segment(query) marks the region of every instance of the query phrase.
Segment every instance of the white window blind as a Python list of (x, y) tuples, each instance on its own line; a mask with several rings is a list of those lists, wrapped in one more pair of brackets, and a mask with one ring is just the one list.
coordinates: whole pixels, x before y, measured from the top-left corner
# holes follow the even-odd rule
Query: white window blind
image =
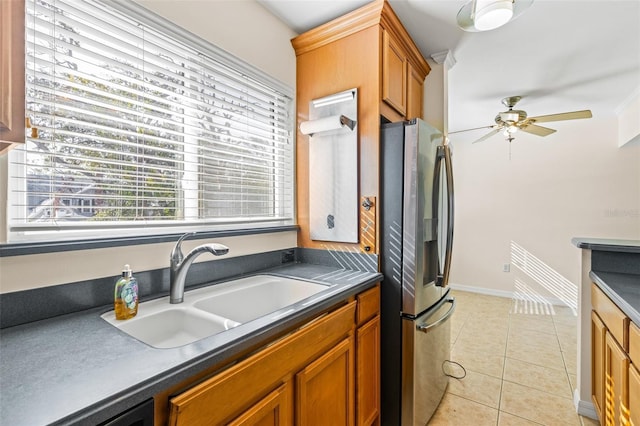
[(226, 64), (225, 60), (146, 24), (100, 2), (69, 0), (26, 0), (26, 110), (32, 126), (23, 149), (11, 156), (13, 210), (11, 230), (112, 227), (195, 224), (237, 224), (241, 228), (267, 223), (291, 223), (293, 215), (293, 128), (291, 96)]

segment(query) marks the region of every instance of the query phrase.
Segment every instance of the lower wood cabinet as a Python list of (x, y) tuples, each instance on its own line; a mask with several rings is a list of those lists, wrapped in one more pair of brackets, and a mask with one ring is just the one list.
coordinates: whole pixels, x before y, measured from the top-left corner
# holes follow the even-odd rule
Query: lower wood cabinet
[(628, 389), (629, 387), (628, 399), (630, 411), (630, 420), (632, 425), (640, 425), (640, 371), (633, 365), (629, 365)]
[(604, 373), (605, 385), (605, 423), (608, 425), (620, 425), (624, 424), (622, 420), (625, 416), (625, 411), (628, 411), (629, 404), (628, 399), (628, 381), (629, 359), (626, 353), (616, 341), (611, 333), (607, 332), (605, 342), (605, 369)]
[(604, 370), (605, 363), (604, 359), (605, 351), (606, 327), (595, 311), (591, 311), (591, 318), (592, 364), (592, 400), (599, 419), (604, 419), (603, 414), (605, 389), (605, 385), (604, 381), (605, 377)]
[(301, 426), (321, 425), (344, 426), (354, 425), (354, 360), (353, 337), (348, 337), (320, 358), (313, 362), (296, 375), (296, 425)]
[(292, 392), (293, 386), (290, 380), (255, 404), (236, 419), (230, 422), (228, 426), (288, 426), (293, 425), (292, 412), (293, 412), (292, 399)]
[(617, 426), (640, 425), (640, 374), (638, 368), (640, 362), (640, 329), (593, 283), (591, 291), (593, 308), (591, 318), (592, 362), (592, 397), (595, 409), (601, 424), (609, 426)]
[(378, 314), (376, 316), (357, 329), (357, 350), (356, 354), (357, 360), (357, 366), (356, 370), (358, 373), (356, 378), (357, 400), (357, 409), (356, 418), (358, 426), (379, 425), (380, 377), (380, 318)]
[(633, 322), (629, 324), (629, 355), (631, 364), (629, 365), (628, 378), (628, 398), (630, 413), (630, 420), (632, 425), (640, 426), (640, 327)]
[(156, 396), (156, 425), (180, 425), (191, 426), (204, 425), (263, 426), (272, 425), (327, 426), (379, 425), (379, 369), (380, 365), (379, 286), (362, 293), (346, 303), (319, 316), (279, 339), (209, 378), (194, 378), (192, 384), (185, 382), (178, 387), (185, 390), (177, 392), (169, 390)]

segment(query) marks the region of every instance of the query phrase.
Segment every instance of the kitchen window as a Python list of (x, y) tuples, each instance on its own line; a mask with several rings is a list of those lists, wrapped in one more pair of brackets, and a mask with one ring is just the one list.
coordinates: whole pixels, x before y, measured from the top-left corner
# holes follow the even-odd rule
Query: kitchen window
[(291, 90), (241, 61), (129, 1), (26, 0), (26, 112), (29, 126), (25, 145), (10, 152), (10, 239), (14, 241), (122, 234), (166, 233), (187, 230), (241, 229), (293, 224), (293, 104)]

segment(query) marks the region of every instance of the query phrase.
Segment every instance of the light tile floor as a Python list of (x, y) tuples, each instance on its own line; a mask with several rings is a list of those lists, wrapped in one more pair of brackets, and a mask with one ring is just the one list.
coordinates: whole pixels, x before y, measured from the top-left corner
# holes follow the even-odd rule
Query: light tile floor
[[(448, 389), (438, 409), (428, 424), (430, 426), (450, 425), (455, 426), (512, 425), (587, 426), (598, 425), (597, 421), (577, 415), (573, 403), (573, 392), (576, 376), (576, 333), (577, 319), (572, 310), (566, 307), (545, 305), (498, 297), (459, 291), (452, 291), (457, 300), (457, 307), (451, 321), (451, 359), (463, 365), (466, 370), (466, 377), (459, 379), (450, 378)], [(452, 366), (448, 370), (456, 376), (463, 372), (458, 367)]]

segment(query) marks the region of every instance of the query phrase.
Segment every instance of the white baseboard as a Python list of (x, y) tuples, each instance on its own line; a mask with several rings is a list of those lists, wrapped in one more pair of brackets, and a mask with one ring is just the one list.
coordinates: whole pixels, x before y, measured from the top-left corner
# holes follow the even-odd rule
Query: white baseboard
[(470, 286), (462, 284), (453, 283), (449, 283), (449, 287), (454, 290), (458, 290), (467, 292), (501, 297), (508, 298), (513, 298), (514, 292), (501, 290), (483, 288), (481, 287)]
[[(454, 283), (449, 283), (449, 287), (450, 287), (454, 290), (458, 290), (467, 292), (487, 295), (500, 297), (512, 299), (521, 297), (514, 297), (515, 292), (502, 290), (490, 289), (485, 288)], [(552, 297), (542, 297), (546, 302), (552, 305), (559, 306), (567, 306), (562, 300)]]
[(576, 408), (576, 412), (581, 415), (598, 421), (594, 405), (591, 401), (580, 400), (580, 397), (577, 388), (574, 392), (574, 405)]

